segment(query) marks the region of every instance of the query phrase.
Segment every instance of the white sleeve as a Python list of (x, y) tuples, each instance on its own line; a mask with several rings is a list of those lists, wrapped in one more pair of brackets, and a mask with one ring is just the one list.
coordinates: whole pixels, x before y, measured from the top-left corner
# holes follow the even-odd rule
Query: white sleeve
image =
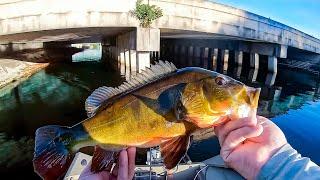
[(258, 175), (257, 179), (269, 180), (267, 179), (277, 180), (288, 179), (292, 180), (303, 179), (313, 180), (317, 179), (320, 180), (320, 167), (310, 160), (309, 158), (303, 157), (294, 149), (288, 144), (286, 144), (272, 156), (270, 160), (263, 166)]

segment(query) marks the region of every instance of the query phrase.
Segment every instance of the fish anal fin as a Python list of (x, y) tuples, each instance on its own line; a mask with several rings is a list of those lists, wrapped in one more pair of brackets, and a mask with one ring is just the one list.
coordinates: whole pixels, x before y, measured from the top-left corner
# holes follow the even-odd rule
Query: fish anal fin
[(186, 154), (189, 147), (190, 141), (190, 136), (186, 136), (179, 136), (165, 142), (160, 145), (160, 148), (161, 154), (164, 160), (164, 164), (167, 169), (173, 169), (182, 159)]
[(94, 151), (93, 157), (92, 160), (91, 171), (95, 173), (98, 172), (100, 172), (104, 170), (109, 170), (110, 172), (113, 163), (116, 162), (117, 159), (119, 155), (119, 152), (112, 151), (108, 151), (97, 145), (96, 144)]

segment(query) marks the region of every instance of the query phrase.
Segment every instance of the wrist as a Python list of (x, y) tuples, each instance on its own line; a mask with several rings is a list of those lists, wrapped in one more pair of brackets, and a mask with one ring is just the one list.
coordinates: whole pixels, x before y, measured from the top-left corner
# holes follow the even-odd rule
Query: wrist
[(270, 159), (282, 148), (285, 144), (281, 146), (274, 148), (273, 146), (272, 150), (271, 150), (268, 148), (261, 149), (261, 150), (257, 152), (256, 162), (250, 167), (252, 167), (251, 172), (247, 178), (250, 179), (256, 179), (261, 170), (265, 164), (267, 164)]
[[(258, 170), (257, 169), (256, 173), (254, 177), (256, 177), (253, 179), (260, 179), (261, 174), (265, 174), (262, 172), (266, 171), (265, 169), (269, 169), (270, 168), (266, 168), (272, 159), (274, 159), (275, 156), (283, 151), (284, 151), (290, 147), (292, 147), (286, 143), (279, 147), (274, 149), (271, 151), (269, 151), (268, 156), (265, 157), (269, 157), (262, 160), (261, 161), (257, 166)], [(267, 172), (268, 171), (270, 170), (267, 170)]]

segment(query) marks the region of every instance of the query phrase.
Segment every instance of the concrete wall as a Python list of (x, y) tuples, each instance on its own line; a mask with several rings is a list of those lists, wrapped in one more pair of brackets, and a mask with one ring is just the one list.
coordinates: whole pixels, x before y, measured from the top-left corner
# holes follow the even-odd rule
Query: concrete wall
[[(206, 1), (196, 0), (149, 0), (150, 4), (154, 4), (160, 6), (164, 12), (164, 16), (155, 22), (152, 26), (161, 29), (161, 34), (166, 37), (181, 35), (185, 37), (189, 36), (190, 32), (211, 38), (218, 36), (226, 38), (234, 38), (259, 42), (263, 42), (274, 43), (306, 50), (313, 52), (320, 53), (320, 40), (295, 29), (267, 18), (225, 5)], [(13, 37), (8, 35), (15, 35), (19, 33), (41, 31), (46, 30), (69, 29), (71, 33), (74, 28), (113, 27), (137, 27), (140, 23), (130, 15), (129, 11), (134, 9), (135, 1), (131, 0), (120, 0), (116, 1), (110, 0), (90, 0), (92, 1), (64, 0), (8, 0), (0, 2), (0, 42), (8, 42)], [(16, 40), (32, 40), (26, 36), (21, 36)], [(33, 40), (45, 40), (40, 33), (40, 37), (34, 36)]]

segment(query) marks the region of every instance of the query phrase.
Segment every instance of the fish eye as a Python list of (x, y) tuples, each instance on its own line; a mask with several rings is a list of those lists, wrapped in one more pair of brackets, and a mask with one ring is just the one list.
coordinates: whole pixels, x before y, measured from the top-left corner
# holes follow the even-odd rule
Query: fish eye
[(224, 78), (220, 77), (216, 77), (215, 80), (216, 84), (220, 86), (221, 86), (226, 84), (226, 80)]

